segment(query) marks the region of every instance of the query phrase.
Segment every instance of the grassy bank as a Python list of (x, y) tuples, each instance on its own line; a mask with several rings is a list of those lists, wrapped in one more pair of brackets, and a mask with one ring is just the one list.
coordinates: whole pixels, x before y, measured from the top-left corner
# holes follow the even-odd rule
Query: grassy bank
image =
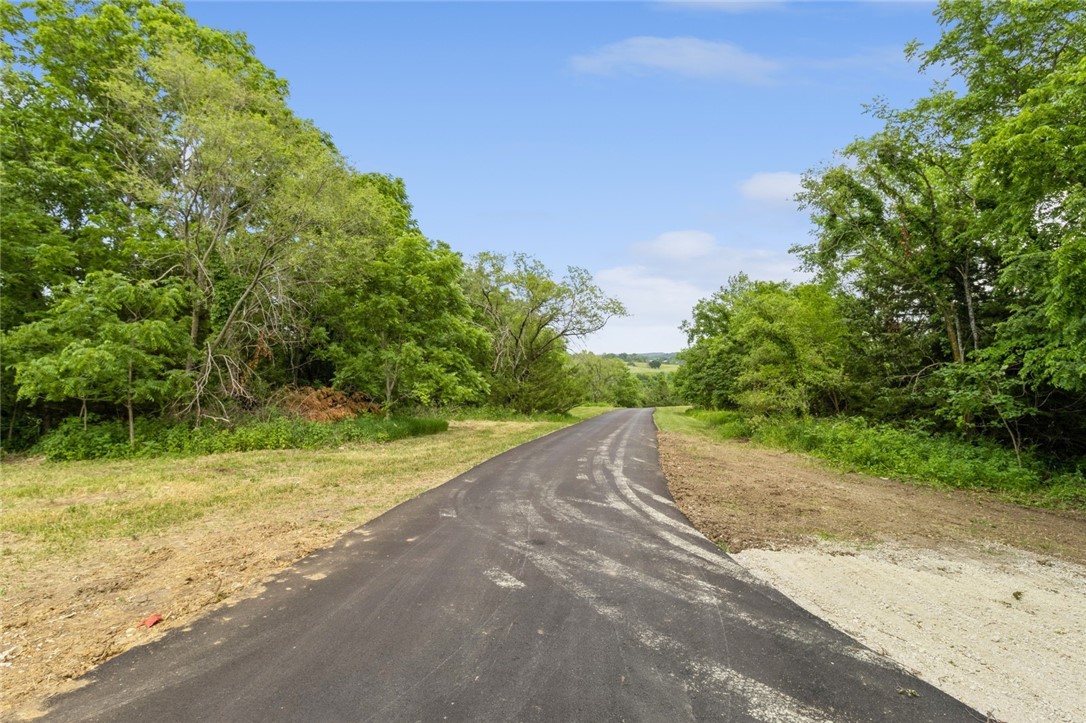
[(77, 418), (70, 418), (42, 438), (30, 454), (41, 454), (51, 461), (69, 461), (99, 459), (151, 458), (167, 455), (189, 456), (261, 450), (318, 449), (363, 442), (383, 442), (443, 432), (449, 427), (444, 419), (429, 417), (382, 417), (374, 415), (363, 415), (356, 418), (334, 422), (317, 422), (281, 417), (265, 420), (250, 420), (229, 426), (208, 423), (195, 428), (186, 423), (142, 419), (137, 423), (135, 444), (129, 444), (127, 427), (120, 421), (99, 421), (88, 424)]
[(838, 468), (936, 486), (995, 491), (1016, 503), (1063, 509), (1086, 509), (1086, 480), (1081, 469), (1052, 470), (1041, 460), (1025, 455), (1021, 465), (1013, 452), (995, 445), (872, 424), (857, 418), (817, 419), (765, 419), (755, 423), (729, 411), (709, 412), (680, 408), (658, 410), (657, 423), (667, 431), (707, 434), (719, 439), (747, 439), (762, 445), (804, 453), (823, 459)]
[[(502, 451), (602, 411), (604, 408), (577, 408), (572, 415), (545, 419), (467, 420), (449, 422), (431, 419), (373, 420), (325, 425), (295, 422), (199, 433), (169, 449), (174, 455), (147, 458), (46, 462), (39, 460), (5, 461), (0, 491), (0, 503), (5, 511), (0, 526), (5, 544), (2, 555), (34, 558), (79, 551), (101, 539), (155, 535), (217, 513), (228, 517), (287, 512), (302, 505), (336, 511), (319, 522), (324, 525), (358, 524)], [(248, 444), (257, 448), (249, 451), (228, 451)], [(417, 436), (445, 430), (449, 432), (423, 438)], [(197, 455), (196, 450), (212, 450), (217, 454)]]
[(129, 444), (127, 427), (120, 421), (91, 421), (88, 425), (78, 418), (69, 418), (45, 436), (30, 452), (30, 456), (43, 456), (50, 461), (75, 461), (101, 459), (155, 458), (165, 456), (191, 457), (203, 455), (264, 450), (323, 449), (367, 442), (385, 442), (446, 432), (449, 420), (527, 421), (566, 424), (610, 410), (608, 406), (584, 405), (564, 414), (523, 415), (508, 410), (493, 408), (473, 408), (453, 413), (437, 410), (425, 416), (404, 416), (386, 417), (370, 414), (335, 422), (317, 422), (285, 417), (260, 420), (251, 419), (229, 426), (207, 423), (195, 428), (186, 423), (161, 420), (138, 420), (136, 426), (136, 443)]

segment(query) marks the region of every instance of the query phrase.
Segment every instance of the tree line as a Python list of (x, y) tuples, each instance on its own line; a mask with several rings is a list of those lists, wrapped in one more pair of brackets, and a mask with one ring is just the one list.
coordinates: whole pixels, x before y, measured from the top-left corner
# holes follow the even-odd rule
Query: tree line
[(755, 281), (741, 275), (696, 306), (684, 329), (690, 341), (676, 384), (690, 401), (711, 409), (738, 409), (749, 417), (849, 415), (926, 430), (996, 440), (1020, 456), (1030, 450), (1070, 460), (1086, 455), (1086, 10), (1075, 0), (956, 2), (942, 0), (934, 13), (944, 31), (931, 48), (912, 43), (905, 52), (923, 68), (949, 71), (951, 77), (908, 108), (894, 108), (878, 99), (866, 110), (882, 122), (882, 129), (839, 150), (837, 162), (807, 172), (798, 198), (813, 216), (813, 241), (791, 249), (814, 280), (801, 284)]
[(302, 386), (333, 387), (377, 401), (385, 411), (416, 406), (492, 404), (524, 411), (566, 411), (584, 396), (569, 344), (601, 328), (613, 316), (626, 314), (621, 302), (606, 296), (582, 268), (558, 277), (531, 256), (485, 253), (467, 262), (446, 244), (425, 237), (415, 220), (402, 179), (353, 169), (326, 133), (289, 110), (287, 84), (259, 61), (243, 35), (199, 26), (175, 0), (117, 0), (107, 3), (39, 0), (0, 5), (2, 69), (0, 319), (3, 347), (0, 411), (5, 448), (31, 445), (64, 417), (126, 419), (130, 442), (141, 415), (229, 423), (266, 409), (280, 389)]

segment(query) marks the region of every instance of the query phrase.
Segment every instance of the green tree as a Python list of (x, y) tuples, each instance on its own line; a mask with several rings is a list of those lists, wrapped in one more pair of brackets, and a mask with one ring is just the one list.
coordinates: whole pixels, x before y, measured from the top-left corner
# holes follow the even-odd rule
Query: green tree
[(867, 394), (865, 412), (945, 419), (964, 432), (988, 431), (1007, 438), (1018, 451), (1030, 440), (1064, 452), (1086, 428), (1086, 323), (1086, 249), (1083, 244), (1084, 107), (1086, 15), (1081, 3), (1054, 0), (1049, 2), (940, 2), (935, 14), (945, 29), (939, 41), (926, 50), (914, 42), (907, 51), (927, 68), (946, 68), (962, 82), (963, 93), (943, 83), (909, 109), (893, 110), (878, 102), (871, 110), (885, 124), (883, 130), (844, 149), (845, 163), (808, 174), (801, 197), (812, 211), (818, 230), (816, 242), (795, 248), (808, 268), (847, 294), (841, 308), (862, 335), (852, 370), (870, 390), (889, 390)]
[(467, 294), (480, 324), (492, 335), (492, 346), (485, 360), (490, 376), (491, 399), (494, 403), (511, 406), (521, 411), (565, 411), (578, 402), (581, 392), (575, 388), (567, 347), (568, 343), (602, 329), (609, 319), (627, 313), (621, 302), (604, 294), (587, 270), (570, 266), (566, 277), (556, 280), (541, 262), (523, 254), (508, 256), (484, 252), (476, 257), (465, 278)]
[(78, 3), (42, 0), (21, 5), (4, 4), (0, 18), (4, 28), (3, 220), (3, 327), (7, 330), (47, 314), (59, 288), (102, 270), (119, 272), (131, 279), (181, 279), (186, 290), (192, 354), (185, 367), (192, 380), (187, 406), (202, 415), (211, 401), (225, 414), (227, 400), (255, 401), (262, 369), (278, 350), (299, 345), (306, 325), (298, 288), (305, 258), (328, 235), (351, 233), (365, 203), (333, 206), (354, 181), (325, 135), (293, 116), (286, 104), (286, 85), (258, 61), (244, 37), (198, 26), (178, 3), (132, 0), (110, 3)]
[(674, 374), (664, 373), (657, 374), (642, 374), (636, 376), (642, 387), (641, 396), (644, 405), (652, 407), (671, 406), (682, 404), (684, 400), (679, 395), (672, 382)]
[(979, 349), (990, 329), (985, 329), (986, 306), (999, 261), (994, 242), (977, 230), (976, 194), (968, 177), (968, 161), (952, 154), (928, 126), (933, 120), (924, 114), (898, 113), (881, 108), (875, 112), (887, 121), (887, 128), (869, 139), (856, 140), (842, 151), (846, 163), (805, 176), (801, 201), (810, 209), (819, 231), (816, 243), (793, 247), (809, 270), (816, 271), (823, 280), (840, 285), (867, 300), (869, 309), (878, 311), (879, 322), (909, 329), (913, 333), (941, 332), (947, 358), (962, 363), (968, 351)]
[(611, 404), (623, 407), (634, 407), (641, 406), (643, 393), (637, 378), (631, 373), (628, 366), (619, 359), (601, 357), (589, 352), (583, 352), (573, 356), (573, 362), (586, 393), (585, 401)]
[(407, 233), (362, 268), (346, 269), (354, 274), (354, 282), (343, 282), (324, 299), (327, 323), (332, 333), (327, 353), (336, 365), (335, 384), (359, 390), (381, 401), (387, 411), (407, 401), (428, 405), (477, 401), (488, 390), (482, 374), (472, 362), (488, 344), (487, 333), (471, 321), (468, 303), (460, 286), (462, 260), (444, 244), (433, 244), (418, 233)]
[(849, 383), (845, 369), (853, 340), (835, 298), (822, 286), (811, 284), (794, 286), (784, 283), (754, 281), (739, 275), (710, 299), (700, 301), (685, 327), (693, 345), (683, 353), (684, 365), (675, 375), (677, 388), (687, 400), (711, 408), (736, 407), (753, 415), (831, 413), (842, 411), (847, 402)]
[(753, 287), (753, 283), (744, 273), (729, 279), (727, 284), (712, 296), (698, 301), (693, 310), (691, 319), (683, 322), (681, 328), (687, 336), (690, 346), (679, 354), (683, 366), (675, 373), (674, 384), (677, 391), (684, 400), (707, 409), (733, 408), (737, 404), (739, 364), (743, 353), (732, 334), (731, 324), (736, 306)]
[(1086, 57), (1056, 70), (1022, 96), (1019, 111), (989, 126), (978, 146), (985, 172), (982, 179), (997, 202), (991, 214), (1006, 262), (1001, 272), (1000, 288), (1011, 300), (1011, 312), (1001, 327), (998, 343), (1011, 355), (1015, 354), (1014, 341), (1030, 340), (1018, 360), (1026, 377), (1072, 393), (1086, 393), (1086, 154)]
[(134, 420), (136, 406), (149, 403), (162, 406), (182, 392), (186, 381), (182, 367), (190, 349), (183, 313), (185, 294), (178, 282), (131, 281), (114, 272), (93, 272), (81, 283), (73, 283), (60, 291), (60, 297), (41, 320), (21, 326), (5, 335), (5, 362), (13, 367), (19, 399), (58, 402), (73, 399), (81, 401), (81, 415), (86, 419), (88, 401), (103, 402), (123, 406), (127, 414), (130, 444), (135, 442)]
[(734, 311), (731, 332), (736, 343), (744, 352), (739, 365), (737, 402), (740, 408), (755, 414), (795, 413), (805, 415), (814, 412), (840, 413), (845, 406), (848, 383), (844, 370), (850, 349), (850, 333), (833, 296), (822, 286), (811, 284), (795, 286), (757, 282)]
[[(187, 407), (198, 414), (227, 414), (226, 400), (259, 401), (259, 365), (273, 358), (276, 350), (302, 342), (299, 330), (305, 316), (298, 289), (305, 257), (331, 233), (342, 234), (347, 215), (334, 213), (329, 204), (348, 195), (349, 174), (321, 134), (289, 113), (280, 84), (239, 49), (241, 56), (210, 62), (185, 45), (173, 44), (141, 63), (138, 71), (118, 75), (110, 87), (111, 97), (129, 123), (115, 130), (125, 165), (125, 180), (147, 211), (139, 218), (152, 227), (147, 257), (184, 278), (192, 291), (189, 334), (197, 353), (188, 365), (193, 377), (193, 395)], [(362, 204), (352, 197), (351, 213)]]

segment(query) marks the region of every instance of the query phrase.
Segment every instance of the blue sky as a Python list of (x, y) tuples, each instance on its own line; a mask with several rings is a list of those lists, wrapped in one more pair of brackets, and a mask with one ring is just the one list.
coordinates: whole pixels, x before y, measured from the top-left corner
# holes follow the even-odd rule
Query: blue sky
[(939, 35), (933, 3), (921, 2), (671, 2), (190, 2), (187, 11), (205, 25), (246, 33), (261, 60), (291, 83), (291, 107), (329, 133), (356, 168), (404, 177), (421, 227), (428, 236), (445, 241), (467, 258), (480, 251), (528, 252), (560, 274), (570, 265), (588, 268), (605, 290), (625, 301), (631, 313), (577, 347), (599, 352), (675, 351), (686, 345), (678, 326), (698, 299), (709, 295), (740, 270), (762, 279), (802, 279), (786, 249), (809, 238), (809, 221), (790, 199), (802, 172), (832, 161), (834, 150), (879, 127), (861, 108), (878, 95), (900, 107), (925, 94), (933, 81), (904, 59), (903, 47), (914, 38), (929, 46)]

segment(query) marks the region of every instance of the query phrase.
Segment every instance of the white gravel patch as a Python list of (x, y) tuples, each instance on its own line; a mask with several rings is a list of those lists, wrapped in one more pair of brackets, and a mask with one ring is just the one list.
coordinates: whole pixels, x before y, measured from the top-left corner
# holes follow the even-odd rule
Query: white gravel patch
[(876, 651), (891, 658), (921, 678), (997, 720), (1013, 723), (1086, 722), (1086, 567), (999, 545), (982, 545), (935, 550), (892, 545), (858, 546), (824, 543), (814, 547), (776, 551), (749, 549), (732, 557), (802, 606)]

